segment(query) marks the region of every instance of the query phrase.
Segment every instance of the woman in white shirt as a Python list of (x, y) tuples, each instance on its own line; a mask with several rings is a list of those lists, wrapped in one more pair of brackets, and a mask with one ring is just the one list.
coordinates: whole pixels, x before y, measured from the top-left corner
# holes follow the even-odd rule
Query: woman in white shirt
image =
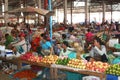
[(21, 35), (19, 36), (20, 40), (18, 42), (13, 44), (13, 46), (15, 46), (18, 51), (18, 52), (23, 53), (27, 52), (27, 48), (26, 41), (24, 37), (24, 35)]
[(65, 57), (72, 58), (76, 58), (76, 52), (74, 48), (70, 48), (69, 45), (70, 44), (66, 41), (63, 41), (62, 45), (63, 46), (59, 48), (61, 49), (59, 57), (64, 58)]
[[(89, 54), (90, 52), (89, 57), (90, 57), (96, 60), (97, 61), (107, 62), (108, 61), (107, 56), (106, 52), (107, 54), (106, 48), (104, 44), (103, 40), (100, 39), (102, 38), (95, 36), (93, 46), (90, 51)], [(86, 58), (88, 58), (87, 56)]]

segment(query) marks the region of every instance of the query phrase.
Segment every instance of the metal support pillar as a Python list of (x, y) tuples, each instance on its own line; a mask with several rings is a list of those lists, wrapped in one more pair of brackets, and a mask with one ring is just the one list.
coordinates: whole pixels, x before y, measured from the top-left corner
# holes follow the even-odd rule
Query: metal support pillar
[(90, 21), (91, 15), (90, 17), (91, 9), (89, 5), (89, 24), (91, 20)]
[(66, 26), (67, 22), (67, 0), (64, 0), (64, 23)]
[[(4, 9), (5, 12), (8, 11), (8, 0), (5, 0)], [(4, 18), (5, 24), (7, 27), (8, 19), (8, 13), (5, 13)]]
[(19, 15), (17, 15), (17, 21), (19, 24)]
[(72, 24), (72, 6), (73, 8), (72, 4), (72, 0), (71, 1), (71, 26)]
[[(27, 16), (24, 12), (23, 16), (24, 15), (23, 17), (25, 18), (23, 19), (25, 24), (26, 22)], [(24, 7), (28, 6), (27, 5), (26, 2), (27, 4), (26, 0), (24, 0), (23, 8)]]
[[(38, 8), (41, 8), (41, 0), (38, 0)], [(38, 23), (42, 22), (41, 21), (41, 15), (38, 15)]]
[[(48, 19), (45, 15), (44, 20), (44, 24), (46, 28), (47, 26), (47, 29), (49, 29), (48, 26)], [(44, 0), (44, 9), (47, 9), (48, 7), (48, 0)]]
[(111, 3), (111, 24), (112, 22), (112, 17), (113, 13), (112, 2)]
[[(50, 16), (49, 20), (50, 32), (50, 39), (52, 43), (52, 16)], [(48, 0), (48, 2), (49, 10), (52, 11), (52, 9), (51, 0)]]
[(44, 0), (44, 9), (47, 9), (48, 7), (48, 0)]
[(56, 20), (58, 23), (58, 9), (56, 7), (55, 12)]
[(103, 0), (103, 16), (102, 21), (104, 24), (105, 20), (105, 15), (106, 9), (106, 5)]
[(85, 22), (86, 26), (87, 26), (89, 18), (88, 15), (89, 15), (88, 12), (88, 0), (85, 0)]

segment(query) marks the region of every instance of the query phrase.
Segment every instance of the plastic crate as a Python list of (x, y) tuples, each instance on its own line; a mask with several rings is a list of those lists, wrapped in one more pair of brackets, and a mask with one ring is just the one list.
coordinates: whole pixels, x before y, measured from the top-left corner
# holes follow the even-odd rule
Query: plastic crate
[(83, 80), (100, 80), (100, 78), (95, 76), (86, 76), (81, 79)]
[(120, 76), (119, 75), (118, 80), (120, 80)]
[(118, 76), (112, 75), (107, 75), (106, 80), (118, 80)]
[(70, 72), (66, 72), (67, 78), (67, 80), (82, 80), (82, 78), (84, 75), (76, 73)]

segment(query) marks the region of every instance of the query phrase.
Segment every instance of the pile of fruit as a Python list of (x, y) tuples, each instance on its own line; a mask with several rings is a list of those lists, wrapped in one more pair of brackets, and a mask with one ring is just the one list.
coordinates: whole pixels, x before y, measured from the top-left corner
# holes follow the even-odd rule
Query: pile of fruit
[(32, 52), (26, 52), (25, 54), (20, 56), (20, 59), (24, 60), (28, 60), (31, 56), (33, 56)]
[(106, 71), (106, 74), (110, 74), (120, 76), (120, 64), (113, 64), (115, 65), (111, 65)]
[(89, 70), (100, 72), (105, 72), (106, 70), (110, 65), (108, 63), (104, 63), (99, 61), (97, 62), (88, 62), (86, 65), (86, 69)]
[(57, 59), (58, 61), (58, 56), (54, 55), (50, 55), (48, 56), (44, 56), (46, 57), (42, 58), (41, 62), (47, 64), (52, 64), (56, 63)]
[(85, 69), (86, 67), (86, 61), (77, 59), (72, 59), (68, 62), (67, 66), (73, 67), (74, 68)]
[(42, 58), (41, 56), (36, 56), (31, 53), (33, 52), (27, 52), (27, 53), (21, 56), (20, 55), (20, 59), (29, 61), (34, 62), (41, 62)]
[(56, 61), (56, 64), (65, 65), (67, 65), (70, 59), (68, 58), (62, 58), (64, 59), (60, 58)]
[[(35, 56), (31, 53), (33, 52), (27, 52), (27, 53), (21, 56), (20, 58), (23, 60), (27, 60), (33, 62), (38, 62), (39, 64), (39, 62), (47, 64), (56, 64), (54, 63), (62, 65), (66, 65), (70, 67), (82, 69), (90, 70), (100, 72), (105, 72), (105, 70), (107, 74), (109, 74), (120, 75), (120, 65), (114, 65), (110, 67), (111, 66), (107, 63), (104, 63), (99, 61), (95, 62), (96, 61), (92, 62), (88, 62), (84, 60), (76, 59), (62, 58), (58, 58), (58, 56), (54, 55), (45, 56), (43, 59), (41, 56)], [(107, 72), (106, 70), (107, 68)]]
[(33, 56), (29, 56), (31, 57), (27, 60), (33, 62), (39, 62), (37, 63), (41, 62), (42, 58), (41, 56), (37, 56), (31, 55)]

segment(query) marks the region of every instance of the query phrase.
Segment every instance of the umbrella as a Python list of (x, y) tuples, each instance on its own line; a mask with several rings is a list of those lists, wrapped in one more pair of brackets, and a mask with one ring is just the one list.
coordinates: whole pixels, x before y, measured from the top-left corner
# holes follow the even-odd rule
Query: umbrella
[(37, 8), (32, 7), (30, 6), (26, 6), (28, 7), (13, 9), (15, 10), (8, 11), (9, 14), (14, 14), (23, 12), (24, 13), (29, 13), (27, 14), (32, 13), (36, 13), (44, 16), (48, 15), (52, 15), (53, 13), (53, 12), (48, 10)]

